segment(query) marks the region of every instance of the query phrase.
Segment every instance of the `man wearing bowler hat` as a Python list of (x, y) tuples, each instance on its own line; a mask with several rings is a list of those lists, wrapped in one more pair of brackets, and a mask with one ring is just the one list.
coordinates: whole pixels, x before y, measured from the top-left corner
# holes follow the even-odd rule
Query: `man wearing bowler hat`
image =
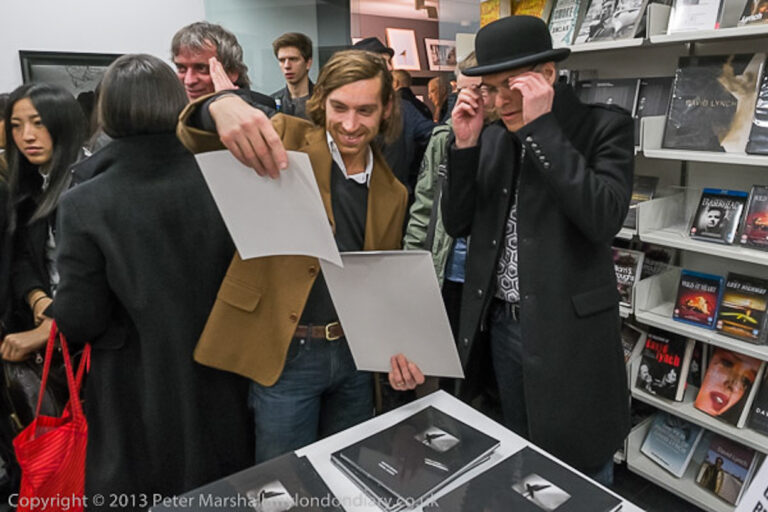
[[(610, 246), (626, 215), (631, 195), (633, 170), (633, 121), (628, 113), (615, 106), (581, 104), (570, 87), (557, 81), (556, 63), (568, 57), (569, 49), (553, 49), (546, 25), (538, 17), (514, 16), (495, 21), (480, 30), (474, 43), (478, 65), (463, 72), (469, 76), (481, 76), (482, 84), (501, 119), (483, 128), (483, 98), (477, 89), (463, 89), (452, 112), (455, 139), (449, 154), (448, 176), (442, 202), (445, 229), (453, 237), (471, 236), (463, 292), (458, 349), (469, 375), (481, 365), (484, 351), (490, 356), (498, 381), (504, 419), (507, 426), (600, 482), (612, 482), (612, 456), (629, 431), (628, 390), (619, 332), (619, 300)], [(478, 332), (489, 330), (490, 347), (484, 347)]]

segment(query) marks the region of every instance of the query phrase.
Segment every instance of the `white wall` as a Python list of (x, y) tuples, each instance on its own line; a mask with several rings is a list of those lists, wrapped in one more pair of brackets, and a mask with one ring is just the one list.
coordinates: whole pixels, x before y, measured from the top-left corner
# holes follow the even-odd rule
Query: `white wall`
[(18, 50), (34, 50), (109, 53), (149, 53), (169, 61), (170, 45), (173, 34), (182, 26), (205, 19), (204, 0), (2, 0), (2, 27), (0, 31), (0, 92), (9, 92), (22, 83), (21, 69), (18, 54)]

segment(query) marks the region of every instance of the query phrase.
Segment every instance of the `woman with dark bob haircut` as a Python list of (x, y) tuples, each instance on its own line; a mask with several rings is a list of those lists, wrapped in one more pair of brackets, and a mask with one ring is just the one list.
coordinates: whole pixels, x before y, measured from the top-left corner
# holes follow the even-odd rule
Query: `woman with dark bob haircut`
[[(52, 308), (60, 329), (72, 344), (93, 343), (92, 364), (85, 388), (85, 411), (89, 426), (86, 478), (86, 495), (123, 493), (135, 496), (174, 496), (247, 467), (252, 461), (252, 430), (246, 404), (248, 381), (240, 376), (195, 364), (192, 354), (235, 249), (195, 160), (175, 137), (176, 119), (187, 101), (182, 85), (169, 66), (150, 55), (126, 55), (117, 59), (105, 73), (98, 106), (101, 126), (114, 140), (100, 151), (102, 165), (93, 178), (71, 189), (62, 199), (58, 215), (60, 285)], [(142, 509), (152, 504), (137, 502), (126, 509)]]
[(86, 121), (80, 106), (72, 95), (61, 87), (43, 83), (33, 83), (19, 87), (10, 94), (4, 117), (6, 148), (5, 155), (8, 166), (8, 187), (10, 196), (7, 229), (14, 233), (12, 254), (10, 259), (11, 307), (13, 314), (9, 327), (9, 334), (4, 338), (0, 351), (4, 359), (15, 361), (23, 360), (46, 343), (51, 323), (49, 308), (60, 278), (53, 258), (58, 244), (55, 229), (55, 214), (61, 194), (68, 188), (70, 181), (69, 167), (82, 155), (82, 145), (86, 136)]

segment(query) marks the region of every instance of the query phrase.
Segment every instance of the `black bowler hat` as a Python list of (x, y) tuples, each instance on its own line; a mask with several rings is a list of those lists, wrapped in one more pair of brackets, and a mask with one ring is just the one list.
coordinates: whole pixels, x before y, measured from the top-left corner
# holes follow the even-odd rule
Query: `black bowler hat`
[(376, 37), (370, 37), (362, 39), (353, 45), (353, 49), (368, 51), (370, 52), (379, 54), (386, 53), (391, 57), (393, 57), (395, 52), (392, 48), (387, 47)]
[(502, 18), (487, 25), (478, 32), (475, 41), (475, 55), (479, 64), (461, 72), (468, 76), (474, 76), (485, 75), (551, 61), (560, 61), (566, 58), (570, 53), (570, 49), (566, 48), (553, 49), (551, 37), (546, 25), (539, 17), (519, 15)]

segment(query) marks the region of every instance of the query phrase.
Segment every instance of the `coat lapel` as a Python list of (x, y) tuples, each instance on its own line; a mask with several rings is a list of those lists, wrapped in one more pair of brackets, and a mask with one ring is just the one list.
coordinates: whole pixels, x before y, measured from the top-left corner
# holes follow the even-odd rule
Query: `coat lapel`
[(370, 178), (365, 233), (364, 250), (374, 250), (381, 249), (386, 243), (386, 238), (392, 222), (398, 218), (397, 212), (400, 195), (396, 191), (399, 184), (390, 170), (380, 152), (374, 149), (374, 167)]
[(331, 199), (331, 173), (332, 161), (325, 134), (325, 130), (321, 128), (316, 128), (308, 132), (306, 136), (306, 146), (300, 150), (308, 154), (321, 195), (322, 201), (332, 228), (335, 234), (335, 222), (333, 214)]

